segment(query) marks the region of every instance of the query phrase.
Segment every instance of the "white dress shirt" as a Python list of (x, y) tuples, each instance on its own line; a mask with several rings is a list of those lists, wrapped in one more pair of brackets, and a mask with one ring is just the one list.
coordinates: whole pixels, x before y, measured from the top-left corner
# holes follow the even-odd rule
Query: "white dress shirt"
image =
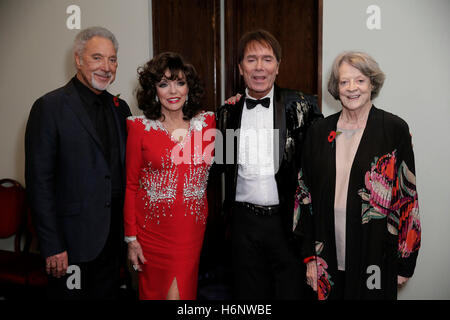
[[(236, 190), (236, 201), (252, 203), (258, 205), (279, 205), (279, 200), (277, 186), (275, 179), (274, 148), (274, 105), (273, 103), (274, 87), (265, 97), (270, 97), (270, 107), (266, 108), (259, 104), (254, 109), (248, 110), (244, 101), (239, 135), (238, 158), (238, 172)], [(246, 97), (253, 98), (248, 93), (246, 88)], [(275, 151), (278, 152), (278, 147)]]

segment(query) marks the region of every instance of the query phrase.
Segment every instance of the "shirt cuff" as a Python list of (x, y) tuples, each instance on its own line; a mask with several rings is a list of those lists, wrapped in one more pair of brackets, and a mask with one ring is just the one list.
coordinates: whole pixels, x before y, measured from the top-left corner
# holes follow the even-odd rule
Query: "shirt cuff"
[(136, 236), (125, 236), (124, 239), (125, 242), (128, 243), (132, 242), (133, 241), (137, 240)]

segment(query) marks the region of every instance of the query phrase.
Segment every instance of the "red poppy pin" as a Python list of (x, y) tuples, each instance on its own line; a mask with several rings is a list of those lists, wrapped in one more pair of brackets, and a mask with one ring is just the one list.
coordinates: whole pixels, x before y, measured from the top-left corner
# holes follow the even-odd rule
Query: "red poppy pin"
[(341, 134), (340, 130), (339, 132), (338, 130), (337, 132), (333, 130), (333, 131), (330, 132), (328, 138), (328, 142), (332, 144), (332, 147), (334, 147), (334, 141), (339, 134)]
[(120, 103), (119, 102), (119, 98), (120, 94), (117, 94), (117, 95), (113, 97), (113, 101), (115, 106), (118, 107), (119, 107)]

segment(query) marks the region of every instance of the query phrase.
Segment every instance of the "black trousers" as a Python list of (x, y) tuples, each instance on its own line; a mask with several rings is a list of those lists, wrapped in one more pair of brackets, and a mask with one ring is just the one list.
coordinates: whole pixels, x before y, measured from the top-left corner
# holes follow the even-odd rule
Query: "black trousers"
[(337, 270), (336, 276), (334, 280), (334, 293), (331, 297), (330, 295), (330, 300), (344, 300), (345, 298), (345, 271), (341, 271)]
[(71, 262), (71, 265), (75, 265), (80, 268), (60, 278), (56, 278), (50, 275), (48, 277), (47, 298), (51, 300), (113, 300), (119, 298), (120, 274), (120, 268), (124, 260), (124, 250), (123, 239), (121, 239), (120, 224), (122, 219), (123, 201), (119, 198), (113, 198), (112, 202), (111, 211), (112, 216), (110, 230), (105, 246), (98, 256), (93, 261), (79, 263)]
[(255, 215), (250, 209), (240, 206), (234, 206), (232, 215), (231, 243), (232, 247), (233, 291), (235, 299), (275, 299), (294, 300), (301, 299), (305, 281), (305, 267), (299, 255), (295, 253), (293, 246), (289, 242), (282, 225), (282, 221), (280, 215), (264, 216)]

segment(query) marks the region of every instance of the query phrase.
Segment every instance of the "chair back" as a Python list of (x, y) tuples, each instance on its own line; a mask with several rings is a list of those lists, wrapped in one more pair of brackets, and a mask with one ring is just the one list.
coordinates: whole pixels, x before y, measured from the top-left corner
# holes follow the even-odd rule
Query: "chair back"
[(12, 236), (18, 232), (22, 226), (24, 219), (24, 215), (26, 212), (26, 197), (25, 190), (20, 183), (12, 179), (1, 179), (0, 182), (0, 238), (7, 238)]

